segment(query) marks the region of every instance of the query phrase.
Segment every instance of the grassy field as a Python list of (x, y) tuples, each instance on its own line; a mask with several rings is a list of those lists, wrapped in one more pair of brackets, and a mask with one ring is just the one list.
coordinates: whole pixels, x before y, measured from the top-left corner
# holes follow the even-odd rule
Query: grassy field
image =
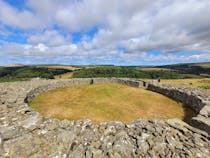
[(67, 72), (69, 73), (65, 73), (60, 75), (56, 75), (55, 74), (54, 79), (67, 79), (72, 78), (73, 74), (73, 72)]
[(15, 64), (11, 65), (1, 66), (4, 67), (10, 68), (13, 67), (22, 67), (26, 65), (20, 64)]
[(135, 69), (145, 71), (171, 71), (171, 69), (164, 68), (152, 67), (138, 67)]
[(85, 119), (89, 118), (95, 122), (108, 121), (112, 121), (119, 120), (124, 122), (128, 122), (132, 121), (137, 118), (154, 119), (162, 120), (170, 118), (179, 118), (185, 120), (189, 119), (194, 113), (189, 109), (185, 107), (181, 104), (174, 101), (160, 94), (149, 91), (142, 89), (131, 87), (125, 85), (113, 84), (100, 84), (98, 85), (75, 86), (73, 87), (60, 88), (58, 89), (49, 91), (40, 95), (33, 100), (30, 104), (31, 107), (38, 111), (42, 114), (46, 116), (50, 115), (57, 118), (62, 119), (71, 119), (69, 120)]
[(165, 79), (161, 80), (161, 83), (164, 84), (176, 85), (183, 86), (194, 87), (198, 87), (208, 89), (210, 89), (210, 78), (203, 78), (199, 79), (171, 79), (169, 80)]
[(68, 65), (40, 65), (26, 66), (19, 64), (15, 64), (13, 65), (1, 66), (0, 69), (0, 82), (7, 82), (22, 81), (29, 80), (32, 78), (39, 77), (44, 78), (63, 79), (67, 79), (72, 77), (73, 73), (73, 71), (81, 69), (81, 68)]
[(137, 78), (152, 79), (156, 79), (159, 77), (166, 79), (172, 79), (191, 78), (200, 78), (200, 76), (191, 74), (185, 74), (174, 71), (163, 71), (158, 68), (155, 70), (149, 70), (145, 71), (141, 70), (138, 70), (134, 67), (129, 67), (123, 66), (125, 67), (120, 66), (116, 67), (117, 66), (112, 66), (108, 67), (98, 67), (86, 69), (82, 69), (74, 72), (73, 74), (73, 78), (82, 78), (101, 77), (118, 77)]
[(28, 66), (12, 66), (8, 67), (1, 67), (0, 70), (0, 82), (11, 82), (16, 81), (31, 80), (29, 79), (40, 77), (38, 78), (54, 79), (54, 76), (61, 75), (68, 72), (72, 72), (70, 70), (64, 69), (48, 68), (44, 67)]
[(199, 64), (194, 64), (195, 66), (199, 66), (205, 68), (210, 68), (210, 63), (201, 63)]
[[(72, 65), (31, 65), (25, 65), (17, 64), (4, 66), (0, 67), (0, 82), (10, 81), (19, 81), (36, 77), (55, 79), (81, 78), (100, 77), (125, 77), (132, 78), (153, 79), (157, 79), (159, 76), (163, 79), (175, 79), (198, 78), (204, 78), (202, 77), (210, 78), (210, 63), (192, 63), (190, 64), (177, 64), (173, 65), (155, 66), (125, 66), (103, 65), (81, 65), (83, 66), (76, 65), (72, 66)], [(205, 86), (204, 84), (203, 88), (210, 89), (209, 85)]]
[(71, 66), (69, 65), (41, 65), (36, 67), (40, 67), (50, 68), (59, 69), (63, 69), (72, 70), (72, 71), (80, 69), (81, 68)]
[(72, 71), (72, 72), (68, 72), (63, 74), (57, 75), (54, 76), (55, 79), (67, 79), (72, 78), (73, 75), (73, 71), (81, 69), (81, 68), (76, 67), (68, 65), (41, 65), (43, 66), (38, 66), (36, 67), (41, 67), (55, 69), (64, 69)]

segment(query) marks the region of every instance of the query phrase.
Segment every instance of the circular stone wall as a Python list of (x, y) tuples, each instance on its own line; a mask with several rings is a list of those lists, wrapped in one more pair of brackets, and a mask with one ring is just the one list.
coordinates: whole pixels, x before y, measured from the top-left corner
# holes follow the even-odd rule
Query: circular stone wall
[(31, 90), (27, 95), (24, 102), (28, 103), (32, 101), (32, 99), (41, 93), (60, 87), (62, 87), (80, 85), (98, 84), (103, 83), (114, 83), (123, 84), (135, 87), (143, 87), (147, 89), (148, 90), (156, 92), (164, 95), (175, 100), (176, 101), (180, 102), (197, 112), (198, 114), (197, 116), (192, 118), (189, 123), (193, 126), (200, 129), (205, 131), (210, 134), (210, 101), (208, 97), (206, 96), (205, 91), (197, 88), (175, 87), (167, 85), (148, 83), (147, 82), (133, 79), (123, 78), (79, 78), (81, 79), (77, 79), (63, 80), (53, 81), (49, 84), (44, 84)]
[(65, 119), (73, 120), (86, 119), (90, 119), (95, 122), (112, 121), (119, 120), (123, 122), (130, 122), (136, 119), (141, 118), (153, 120), (164, 120), (174, 118), (178, 118), (185, 121), (189, 121), (196, 114), (191, 109), (163, 95), (150, 91), (146, 90), (142, 88), (138, 88), (120, 84), (111, 84), (106, 83), (106, 84), (87, 85), (67, 87), (55, 89), (41, 94), (33, 99), (30, 105), (33, 109), (39, 112), (45, 116), (51, 116), (62, 120)]
[[(5, 158), (27, 157), (28, 158), (33, 157), (64, 158), (85, 157), (89, 158), (100, 157), (108, 158), (113, 157), (127, 157), (131, 158), (148, 157), (181, 157), (185, 158), (197, 157), (208, 158), (210, 154), (209, 149), (210, 144), (208, 132), (209, 128), (209, 102), (201, 89), (178, 88), (169, 86), (155, 85), (144, 82), (131, 79), (102, 78), (100, 79), (80, 79), (58, 80), (37, 80), (9, 83), (0, 83), (0, 157)], [(198, 113), (197, 117), (193, 118), (193, 127), (180, 120), (175, 119), (162, 121), (156, 121), (140, 119), (134, 121), (126, 124), (118, 121), (112, 122), (105, 122), (98, 124), (94, 124), (89, 120), (81, 120), (73, 121), (65, 120), (61, 121), (50, 117), (44, 117), (29, 107), (27, 103), (31, 101), (33, 98), (42, 93), (56, 88), (82, 84), (94, 84), (97, 83), (120, 83), (130, 85), (136, 87), (144, 87), (170, 97), (177, 101), (181, 100), (189, 106), (196, 109)], [(205, 130), (203, 131), (199, 130), (198, 128)]]

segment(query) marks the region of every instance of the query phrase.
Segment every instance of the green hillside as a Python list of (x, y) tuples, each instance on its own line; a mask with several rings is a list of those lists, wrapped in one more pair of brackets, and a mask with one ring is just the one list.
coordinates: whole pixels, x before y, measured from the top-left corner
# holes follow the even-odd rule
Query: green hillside
[(70, 70), (64, 69), (45, 68), (43, 67), (27, 66), (24, 66), (20, 67), (0, 67), (0, 82), (4, 82), (19, 81), (28, 80), (32, 78), (37, 78), (35, 77), (50, 79), (54, 79), (54, 76), (57, 75), (65, 73), (70, 72)]

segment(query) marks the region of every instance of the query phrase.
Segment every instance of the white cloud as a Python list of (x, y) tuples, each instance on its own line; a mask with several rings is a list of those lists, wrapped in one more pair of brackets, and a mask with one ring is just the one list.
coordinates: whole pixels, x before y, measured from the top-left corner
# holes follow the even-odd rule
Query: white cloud
[(28, 38), (28, 42), (31, 44), (45, 43), (46, 44), (50, 46), (57, 46), (69, 43), (70, 41), (70, 37), (65, 37), (58, 32), (59, 31), (53, 30), (48, 30), (34, 35), (32, 35)]
[(210, 53), (201, 53), (195, 54), (195, 53), (191, 55), (191, 53), (183, 55), (166, 53), (162, 53), (158, 55), (153, 55), (149, 53), (145, 52), (134, 51), (131, 53), (125, 53), (119, 50), (114, 50), (107, 48), (101, 48), (86, 50), (81, 44), (80, 46), (73, 44), (64, 45), (60, 46), (50, 47), (42, 43), (41, 43), (37, 45), (32, 45), (10, 44), (5, 44), (0, 47), (0, 56), (5, 56), (2, 54), (8, 54), (8, 58), (9, 56), (14, 61), (23, 57), (31, 60), (31, 63), (38, 63), (44, 59), (51, 63), (56, 61), (61, 63), (82, 64), (80, 63), (87, 64), (91, 64), (102, 63), (113, 64), (113, 60), (115, 64), (124, 65), (153, 64), (158, 64), (182, 62), (191, 62), (208, 61), (210, 58)]
[(43, 44), (41, 43), (34, 47), (35, 49), (36, 50), (42, 52), (46, 52), (49, 48)]
[[(19, 10), (11, 6), (4, 1), (0, 0), (0, 23), (20, 28), (28, 31), (33, 30), (34, 33), (28, 34), (28, 44), (5, 43), (0, 49), (0, 53), (4, 51), (8, 54), (42, 56), (53, 56), (60, 55), (69, 56), (80, 59), (108, 61), (115, 60), (131, 62), (152, 61), (164, 61), (173, 60), (179, 62), (195, 60), (201, 61), (205, 59), (209, 58), (210, 48), (210, 8), (210, 0), (144, 0), (108, 0), (104, 1), (94, 0), (30, 0), (26, 1), (26, 9)], [(80, 42), (76, 44), (71, 43), (71, 34), (76, 31), (80, 32), (94, 27), (98, 27), (98, 31), (93, 39), (82, 38)], [(156, 55), (152, 55), (145, 53), (152, 50), (160, 50), (164, 54)], [(197, 55), (190, 53), (187, 55), (181, 56), (175, 52), (198, 52)], [(124, 48), (126, 53), (122, 52), (117, 48)], [(55, 24), (59, 29), (54, 28)], [(0, 34), (4, 33), (0, 29)]]
[(5, 24), (14, 26), (15, 27), (19, 27), (24, 29), (31, 28), (38, 28), (46, 26), (46, 22), (44, 21), (40, 18), (35, 15), (31, 12), (27, 10), (20, 11), (11, 6), (4, 2), (5, 1), (0, 0), (0, 21)]

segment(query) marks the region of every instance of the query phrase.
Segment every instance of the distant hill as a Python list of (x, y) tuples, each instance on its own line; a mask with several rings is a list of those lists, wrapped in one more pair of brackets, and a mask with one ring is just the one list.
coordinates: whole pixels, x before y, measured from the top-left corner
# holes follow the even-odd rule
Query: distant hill
[(44, 67), (28, 66), (14, 66), (10, 67), (0, 67), (0, 82), (4, 82), (19, 81), (28, 80), (32, 78), (38, 78), (36, 77), (50, 79), (54, 79), (55, 74), (56, 75), (63, 74), (69, 72), (73, 71), (72, 70), (62, 69), (48, 68)]
[(97, 67), (85, 69), (85, 68), (74, 72), (73, 75), (74, 78), (82, 78), (101, 77), (118, 77), (137, 78), (152, 79), (156, 79), (159, 77), (160, 77), (164, 79), (175, 79), (194, 78), (199, 78), (200, 76), (192, 74), (182, 73), (173, 70), (157, 69), (152, 69), (146, 68), (146, 70), (142, 70), (137, 67), (116, 66), (108, 67), (103, 67), (99, 66), (101, 67)]
[(1, 67), (21, 67), (26, 65), (20, 64), (10, 64), (12, 65), (7, 65)]
[(207, 62), (203, 63), (196, 63), (180, 64), (168, 65), (160, 66), (156, 66), (156, 68), (164, 68), (173, 70), (178, 71), (181, 73), (196, 74), (194, 75), (209, 76), (210, 74), (210, 62)]
[(9, 65), (0, 67), (0, 82), (17, 81), (22, 80), (26, 80), (37, 77), (51, 79), (55, 78), (58, 79), (62, 78), (65, 79), (73, 77), (76, 78), (99, 77), (123, 77), (136, 78), (155, 79), (159, 77), (166, 79), (176, 79), (193, 78), (197, 78), (206, 77), (210, 78), (210, 61), (205, 63), (198, 63), (178, 64), (158, 66), (124, 66), (102, 65), (76, 65), (78, 66), (66, 65), (53, 64), (45, 65), (30, 65), (28, 66), (20, 64)]

